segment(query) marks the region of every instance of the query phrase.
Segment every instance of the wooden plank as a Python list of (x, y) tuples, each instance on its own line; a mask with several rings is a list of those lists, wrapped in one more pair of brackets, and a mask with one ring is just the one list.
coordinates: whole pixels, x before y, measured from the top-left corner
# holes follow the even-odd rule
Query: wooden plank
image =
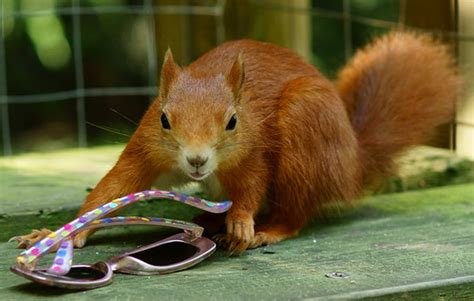
[[(383, 290), (393, 294), (397, 288), (402, 289), (422, 283), (432, 283), (434, 287), (452, 284), (457, 279), (474, 280), (474, 247), (472, 223), (474, 212), (474, 183), (420, 191), (378, 196), (367, 199), (354, 209), (343, 213), (337, 218), (324, 223), (314, 224), (306, 229), (300, 237), (264, 248), (250, 251), (243, 256), (230, 258), (221, 251), (195, 268), (183, 272), (165, 276), (146, 277), (123, 275), (116, 275), (112, 285), (101, 289), (67, 295), (68, 300), (79, 300), (93, 298), (145, 299), (149, 298), (169, 300), (196, 299), (239, 299), (282, 300), (353, 294)], [(136, 230), (117, 230), (99, 233), (87, 247), (77, 252), (76, 262), (93, 262), (117, 254), (138, 244), (148, 242), (166, 235), (169, 231)], [(4, 300), (31, 299), (41, 296), (63, 298), (65, 292), (34, 285), (10, 273), (1, 273), (0, 278), (0, 298)], [(2, 243), (0, 247), (0, 269), (6, 270), (18, 252), (11, 244)], [(15, 224), (2, 225), (2, 229), (15, 228), (19, 231), (28, 227), (29, 221), (20, 221)], [(349, 279), (334, 279), (326, 277), (327, 272), (347, 272)], [(155, 202), (140, 209), (155, 214), (161, 211), (159, 203)], [(424, 289), (431, 288), (423, 284)]]
[(391, 301), (391, 300), (396, 301), (403, 299), (404, 300), (415, 300), (419, 301), (438, 300), (445, 300), (446, 297), (449, 300), (472, 300), (474, 293), (474, 283), (471, 282), (467, 283), (462, 283), (457, 285), (453, 285), (424, 289), (416, 291), (410, 291), (399, 293), (392, 294), (381, 297), (366, 298), (369, 300), (373, 300), (374, 299), (378, 300)]
[(50, 211), (56, 211), (62, 207), (78, 206), (87, 194), (86, 188), (94, 186), (101, 177), (111, 168), (118, 157), (123, 145), (83, 149), (75, 149), (46, 153), (33, 153), (10, 157), (0, 158), (0, 215), (24, 214), (29, 212)]

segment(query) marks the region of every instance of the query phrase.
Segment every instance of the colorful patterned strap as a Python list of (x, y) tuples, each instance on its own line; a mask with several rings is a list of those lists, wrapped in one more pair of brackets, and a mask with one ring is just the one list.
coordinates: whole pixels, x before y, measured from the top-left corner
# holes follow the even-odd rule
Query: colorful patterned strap
[[(52, 274), (59, 275), (63, 275), (67, 274), (70, 270), (72, 265), (73, 251), (73, 241), (70, 237), (61, 242), (60, 248), (57, 251), (54, 259), (52, 265), (48, 268), (47, 272)], [(38, 260), (39, 258), (44, 254), (38, 256)]]
[(48, 236), (20, 254), (17, 258), (17, 263), (22, 266), (30, 270), (34, 269), (38, 258), (47, 253), (52, 248), (59, 244), (62, 241), (73, 238), (75, 234), (79, 232), (84, 227), (93, 221), (101, 218), (123, 207), (138, 201), (147, 200), (155, 198), (175, 200), (213, 213), (222, 213), (228, 210), (232, 205), (232, 201), (213, 202), (180, 193), (174, 192), (155, 190), (149, 190), (132, 194), (114, 200), (86, 213), (48, 235)]
[[(85, 230), (125, 225), (145, 225), (164, 226), (182, 229), (188, 233), (193, 237), (196, 238), (201, 236), (204, 229), (198, 225), (193, 223), (177, 220), (164, 218), (144, 217), (124, 217), (120, 216), (120, 217), (107, 218), (93, 221), (89, 224), (81, 228), (76, 234)], [(59, 275), (64, 275), (68, 273), (72, 265), (73, 251), (73, 241), (70, 236), (62, 241), (51, 266), (48, 270), (49, 273)], [(38, 257), (38, 258), (45, 254), (44, 253)]]

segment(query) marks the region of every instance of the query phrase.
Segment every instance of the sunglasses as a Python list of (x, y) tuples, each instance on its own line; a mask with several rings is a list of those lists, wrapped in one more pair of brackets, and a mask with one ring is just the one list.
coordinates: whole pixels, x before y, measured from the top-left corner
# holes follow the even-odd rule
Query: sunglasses
[[(117, 210), (134, 202), (158, 198), (175, 200), (212, 213), (222, 213), (228, 210), (232, 205), (232, 201), (213, 202), (179, 193), (156, 190), (147, 190), (116, 199), (81, 216), (62, 227), (20, 254), (16, 260), (16, 264), (10, 268), (12, 272), (32, 281), (45, 285), (73, 289), (92, 289), (111, 284), (114, 272), (139, 275), (165, 274), (180, 271), (194, 266), (214, 253), (216, 246), (214, 242), (202, 236), (203, 228), (193, 223), (172, 219), (148, 217), (123, 217), (101, 218)], [(85, 230), (123, 225), (144, 225), (163, 226), (181, 229), (185, 231), (153, 243), (97, 263), (72, 265), (74, 236)], [(52, 264), (49, 268), (36, 268), (39, 259), (54, 248), (58, 248)]]

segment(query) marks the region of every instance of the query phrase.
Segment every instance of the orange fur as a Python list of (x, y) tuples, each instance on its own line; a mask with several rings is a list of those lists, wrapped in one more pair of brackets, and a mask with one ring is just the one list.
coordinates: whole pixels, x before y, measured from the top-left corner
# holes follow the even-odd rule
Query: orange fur
[(357, 53), (348, 65), (340, 72), (337, 86), (341, 96), (348, 109), (353, 127), (357, 135), (360, 146), (360, 159), (363, 167), (364, 181), (365, 185), (370, 185), (380, 177), (390, 175), (395, 169), (393, 159), (408, 146), (423, 143), (429, 139), (435, 127), (452, 119), (454, 113), (455, 101), (460, 91), (461, 80), (456, 71), (454, 60), (446, 46), (441, 45), (426, 35), (409, 34), (401, 32), (394, 32), (381, 38)]
[[(392, 160), (396, 154), (413, 144), (422, 142), (435, 126), (448, 120), (453, 113), (454, 102), (459, 89), (459, 81), (447, 50), (426, 37), (408, 33), (393, 33), (379, 39), (358, 53), (342, 72), (336, 88), (313, 67), (289, 50), (265, 43), (247, 40), (228, 42), (212, 50), (187, 67), (181, 68), (174, 64), (171, 53), (167, 53), (161, 77), (160, 97), (153, 103), (116, 165), (100, 182), (87, 198), (79, 213), (87, 211), (115, 197), (148, 188), (159, 175), (175, 172), (191, 176), (192, 170), (203, 176), (204, 187), (211, 186), (213, 179), (220, 185), (220, 194), (233, 200), (234, 204), (225, 220), (227, 233), (216, 237), (219, 243), (233, 252), (241, 252), (245, 249), (276, 242), (298, 234), (299, 230), (320, 211), (322, 204), (334, 201), (350, 201), (360, 196), (364, 187), (393, 170)], [(209, 160), (208, 170), (191, 169), (186, 162), (195, 162), (196, 158)], [(254, 221), (265, 202), (270, 211), (265, 220)], [(76, 246), (82, 246), (90, 232), (77, 237)], [(164, 113), (172, 128), (166, 129), (160, 123)], [(232, 117), (237, 119), (235, 130), (230, 126)]]

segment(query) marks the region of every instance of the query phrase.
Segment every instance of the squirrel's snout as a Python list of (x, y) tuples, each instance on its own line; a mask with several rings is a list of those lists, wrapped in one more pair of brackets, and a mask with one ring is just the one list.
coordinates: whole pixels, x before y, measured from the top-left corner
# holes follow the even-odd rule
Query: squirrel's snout
[(190, 165), (196, 168), (199, 168), (203, 166), (208, 161), (208, 157), (204, 157), (206, 158), (199, 156), (195, 156), (197, 157), (186, 157), (186, 159)]
[(201, 181), (211, 174), (216, 169), (217, 165), (216, 157), (213, 149), (205, 147), (193, 147), (189, 148), (184, 148), (180, 156), (179, 164), (180, 168), (186, 174), (193, 180)]

